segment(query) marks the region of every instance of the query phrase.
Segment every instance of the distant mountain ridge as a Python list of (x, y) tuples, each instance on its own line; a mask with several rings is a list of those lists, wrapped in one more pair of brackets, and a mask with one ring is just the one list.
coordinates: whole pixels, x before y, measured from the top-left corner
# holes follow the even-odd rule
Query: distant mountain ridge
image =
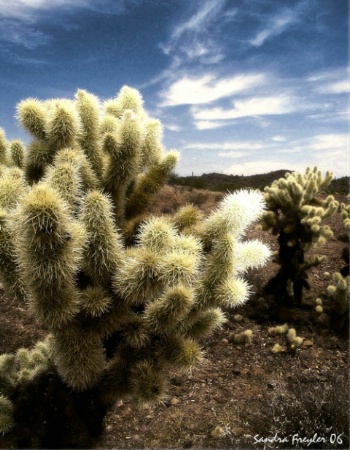
[[(288, 172), (293, 172), (291, 171), (283, 169), (266, 173), (246, 176), (242, 175), (230, 175), (214, 173), (203, 174), (199, 176), (187, 176), (185, 177), (174, 174), (169, 180), (169, 184), (174, 185), (188, 186), (193, 188), (224, 192), (225, 191), (232, 191), (237, 189), (248, 188), (263, 190), (265, 186), (270, 185), (273, 181), (283, 177)], [(331, 184), (326, 190), (327, 192), (345, 194), (349, 193), (349, 177), (342, 177), (337, 179), (333, 179)]]

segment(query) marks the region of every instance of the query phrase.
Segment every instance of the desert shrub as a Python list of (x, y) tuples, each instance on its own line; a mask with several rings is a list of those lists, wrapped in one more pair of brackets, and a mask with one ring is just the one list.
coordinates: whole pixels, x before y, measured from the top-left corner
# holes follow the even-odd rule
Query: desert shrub
[(300, 375), (287, 386), (283, 383), (276, 383), (264, 406), (260, 412), (260, 419), (256, 421), (257, 426), (255, 442), (262, 438), (261, 442), (253, 447), (262, 448), (325, 449), (349, 449), (349, 412), (348, 381), (346, 377), (335, 374), (332, 379), (325, 381), (320, 389), (319, 384), (308, 380), (307, 386)]

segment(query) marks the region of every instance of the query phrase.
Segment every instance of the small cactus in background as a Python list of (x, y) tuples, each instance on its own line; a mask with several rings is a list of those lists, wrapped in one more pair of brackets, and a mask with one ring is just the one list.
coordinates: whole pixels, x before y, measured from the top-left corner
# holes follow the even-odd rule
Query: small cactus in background
[[(350, 204), (341, 203), (340, 207), (340, 211), (342, 222), (343, 222), (344, 232), (339, 238), (342, 241), (346, 242), (347, 246), (343, 248), (342, 254), (342, 258), (346, 264), (341, 268), (340, 272), (343, 277), (349, 276), (349, 258), (350, 254), (349, 247), (349, 241), (350, 235), (349, 237), (350, 227)], [(350, 193), (348, 196), (348, 202), (350, 197)]]
[(271, 348), (271, 352), (275, 354), (282, 353), (286, 352), (287, 348), (283, 346), (278, 343), (277, 343)]
[(280, 343), (276, 343), (271, 349), (271, 352), (275, 354), (279, 353), (283, 353), (287, 351), (293, 352), (302, 345), (304, 339), (296, 335), (296, 330), (293, 328), (289, 328), (288, 324), (284, 324), (282, 325), (268, 328), (268, 335), (273, 336), (284, 335), (285, 340), (287, 345), (281, 345)]
[(315, 311), (320, 314), (323, 313), (323, 303), (321, 298), (317, 298), (315, 301)]
[(328, 286), (327, 290), (330, 295), (334, 299), (333, 310), (336, 316), (337, 316), (338, 328), (343, 329), (348, 322), (349, 318), (349, 307), (350, 285), (350, 276), (344, 277), (338, 272), (333, 275), (333, 284)]
[(252, 330), (248, 329), (240, 333), (232, 333), (232, 335), (230, 335), (229, 341), (236, 344), (244, 344), (251, 343), (253, 338), (253, 334)]
[(277, 336), (275, 335), (283, 334), (287, 332), (289, 328), (288, 324), (284, 324), (279, 326), (273, 327), (269, 327), (268, 330), (268, 334), (272, 336)]
[(341, 203), (340, 208), (340, 212), (345, 232), (341, 237), (341, 239), (348, 243), (348, 245), (343, 248), (342, 257), (346, 264), (340, 269), (340, 271), (333, 274), (333, 284), (328, 286), (327, 291), (334, 300), (332, 310), (334, 327), (347, 333), (349, 324), (350, 286), (349, 263), (349, 242), (350, 219), (349, 217), (350, 213), (350, 204)]
[(276, 276), (270, 280), (265, 289), (268, 294), (274, 295), (278, 303), (290, 305), (294, 301), (299, 305), (302, 300), (303, 288), (309, 289), (308, 274), (308, 269), (318, 266), (324, 259), (323, 255), (306, 258), (307, 253), (313, 246), (317, 247), (325, 243), (327, 238), (331, 237), (333, 233), (329, 226), (323, 223), (324, 219), (331, 216), (338, 209), (338, 203), (333, 196), (329, 196), (324, 200), (317, 199), (317, 194), (332, 181), (332, 173), (328, 172), (324, 177), (316, 167), (312, 171), (309, 167), (304, 174), (296, 173), (286, 173), (285, 177), (273, 182), (271, 186), (266, 187), (264, 195), (268, 210), (264, 214), (262, 218), (262, 229), (271, 230), (272, 234), (278, 235), (279, 248), (277, 261), (281, 267)]
[[(21, 349), (14, 355), (7, 354), (0, 357), (0, 431), (4, 433), (13, 427), (23, 446), (89, 446), (89, 440), (78, 441), (82, 436), (97, 434), (105, 411), (118, 399), (128, 394), (143, 404), (163, 398), (166, 387), (166, 372), (172, 368), (189, 370), (203, 359), (199, 341), (225, 322), (223, 307), (240, 305), (248, 299), (250, 287), (243, 277), (246, 269), (263, 266), (269, 256), (269, 249), (259, 241), (242, 241), (246, 227), (260, 217), (266, 204), (258, 191), (243, 191), (226, 196), (216, 210), (204, 219), (195, 207), (187, 206), (171, 218), (147, 216), (148, 206), (175, 166), (178, 156), (176, 151), (165, 152), (162, 143), (162, 130), (160, 122), (147, 116), (139, 91), (124, 86), (116, 98), (101, 104), (95, 95), (79, 90), (74, 100), (58, 99), (43, 101), (32, 99), (22, 101), (17, 108), (19, 122), (34, 138), (27, 146), (18, 141), (8, 142), (4, 133), (0, 132), (0, 277), (8, 294), (27, 304), (38, 322), (48, 330), (48, 337), (31, 350)], [(36, 394), (39, 389), (43, 393), (44, 403)], [(50, 437), (53, 422), (57, 433)]]
[(300, 347), (303, 342), (304, 339), (298, 336), (297, 337), (296, 331), (294, 328), (290, 328), (287, 333), (287, 341), (289, 345), (290, 350), (295, 350), (296, 348)]

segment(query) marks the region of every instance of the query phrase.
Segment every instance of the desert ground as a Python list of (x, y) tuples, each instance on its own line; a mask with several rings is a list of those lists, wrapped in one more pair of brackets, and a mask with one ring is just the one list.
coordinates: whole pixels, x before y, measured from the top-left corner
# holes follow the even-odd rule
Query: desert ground
[[(335, 235), (317, 252), (326, 256), (328, 260), (310, 272), (311, 289), (305, 292), (302, 306), (298, 308), (275, 308), (273, 299), (262, 295), (263, 287), (279, 268), (272, 260), (263, 269), (250, 271), (246, 276), (252, 286), (251, 298), (244, 306), (226, 311), (227, 323), (203, 342), (204, 362), (190, 373), (172, 372), (169, 377), (167, 397), (157, 405), (141, 407), (130, 399), (121, 399), (105, 417), (105, 432), (93, 448), (137, 449), (190, 448), (232, 448), (240, 449), (297, 448), (344, 449), (349, 447), (349, 391), (348, 387), (349, 363), (348, 330), (338, 330), (332, 321), (332, 300), (326, 290), (331, 281), (332, 274), (344, 265), (340, 255), (345, 244), (337, 239), (343, 231), (340, 214), (327, 220)], [(29, 347), (46, 335), (25, 307), (8, 298), (1, 289), (0, 306), (0, 353), (14, 352), (21, 347)], [(153, 208), (154, 214), (169, 214), (185, 203), (192, 202), (208, 213), (216, 204), (223, 194), (182, 187), (165, 186)], [(285, 323), (304, 339), (300, 347), (293, 350), (287, 348), (285, 334), (271, 335), (268, 329)], [(272, 250), (277, 250), (277, 239), (266, 232), (257, 230), (255, 225), (249, 228), (246, 238), (257, 238), (270, 245)], [(253, 337), (249, 343), (235, 343), (233, 335), (250, 329)], [(0, 437), (0, 448), (14, 448), (8, 439)], [(323, 313), (315, 312), (316, 299), (322, 299)], [(273, 354), (272, 349), (277, 342), (287, 350)], [(346, 201), (345, 196), (339, 196), (339, 201)]]

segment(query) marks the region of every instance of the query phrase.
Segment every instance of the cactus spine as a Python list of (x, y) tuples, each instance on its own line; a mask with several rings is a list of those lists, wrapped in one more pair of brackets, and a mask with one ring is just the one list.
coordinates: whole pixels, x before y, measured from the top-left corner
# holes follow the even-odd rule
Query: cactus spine
[[(244, 191), (227, 196), (215, 212), (205, 220), (192, 205), (172, 218), (146, 216), (147, 206), (174, 168), (178, 155), (176, 151), (165, 152), (161, 141), (162, 133), (160, 122), (147, 116), (140, 93), (124, 86), (118, 96), (102, 105), (94, 95), (80, 89), (73, 100), (57, 99), (43, 102), (35, 99), (24, 100), (17, 108), (18, 120), (34, 139), (27, 145), (7, 141), (4, 132), (0, 134), (0, 277), (8, 292), (29, 305), (39, 323), (48, 329), (48, 338), (30, 350), (22, 349), (17, 354), (0, 356), (0, 432), (7, 432), (12, 426), (19, 433), (29, 428), (11, 418), (21, 391), (31, 406), (37, 400), (30, 395), (32, 385), (52, 386), (52, 402), (40, 405), (49, 420), (61, 421), (62, 446), (78, 445), (71, 434), (65, 438), (66, 423), (83, 423), (75, 415), (83, 413), (77, 403), (93, 398), (102, 413), (117, 399), (128, 394), (146, 403), (156, 401), (164, 395), (167, 370), (172, 367), (188, 370), (203, 359), (199, 341), (223, 323), (225, 317), (221, 307), (242, 304), (248, 297), (250, 288), (243, 277), (246, 269), (263, 265), (269, 256), (269, 249), (259, 241), (242, 242), (245, 228), (260, 217), (264, 207), (262, 195), (256, 191)], [(49, 426), (38, 428), (35, 442), (28, 434), (20, 441), (49, 446)], [(56, 411), (55, 400), (65, 398), (69, 407)], [(84, 433), (91, 432), (86, 425)]]

